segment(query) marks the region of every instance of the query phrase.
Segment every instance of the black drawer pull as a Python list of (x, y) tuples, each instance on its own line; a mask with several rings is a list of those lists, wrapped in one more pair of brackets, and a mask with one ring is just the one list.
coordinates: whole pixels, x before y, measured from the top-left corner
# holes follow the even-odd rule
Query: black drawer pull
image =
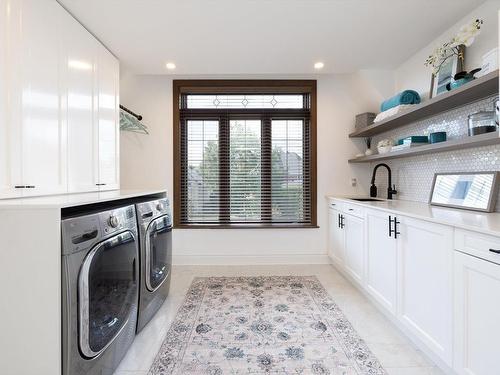
[(351, 208), (347, 209), (350, 211), (354, 211), (355, 210)]
[(491, 249), (490, 247), (489, 251), (497, 254), (500, 254), (500, 250), (495, 249)]
[(26, 188), (26, 186), (24, 185), (16, 185), (14, 186), (17, 190), (18, 189)]

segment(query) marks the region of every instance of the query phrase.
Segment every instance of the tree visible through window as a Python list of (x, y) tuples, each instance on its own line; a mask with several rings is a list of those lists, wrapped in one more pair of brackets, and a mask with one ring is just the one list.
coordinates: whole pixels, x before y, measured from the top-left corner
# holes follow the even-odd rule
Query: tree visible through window
[[(212, 93), (189, 92), (197, 81), (174, 81), (174, 93), (179, 101), (174, 117), (175, 125), (175, 176), (175, 222), (177, 226), (256, 226), (274, 225), (315, 226), (314, 156), (313, 123), (315, 116), (312, 112), (312, 97), (315, 93), (315, 81), (306, 81), (308, 86), (297, 85), (297, 92), (289, 92), (293, 86), (285, 85), (286, 91), (279, 86), (262, 87), (265, 94), (254, 93), (260, 88), (252, 87), (251, 93), (245, 93), (248, 87), (235, 88), (232, 84), (228, 93), (224, 92), (225, 85), (214, 85)], [(234, 93), (237, 89), (244, 93)]]

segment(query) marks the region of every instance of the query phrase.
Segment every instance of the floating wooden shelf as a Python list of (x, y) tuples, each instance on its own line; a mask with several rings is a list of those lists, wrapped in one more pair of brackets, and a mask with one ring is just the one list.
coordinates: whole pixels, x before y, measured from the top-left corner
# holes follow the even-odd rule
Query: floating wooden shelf
[(448, 111), (460, 106), (465, 105), (498, 93), (499, 91), (499, 71), (496, 70), (464, 85), (452, 91), (440, 95), (416, 106), (409, 111), (396, 115), (377, 123), (351, 133), (348, 137), (368, 137), (403, 126), (422, 119), (436, 115), (443, 112)]
[(462, 149), (500, 144), (500, 139), (498, 131), (493, 133), (489, 133), (443, 142), (413, 147), (399, 151), (390, 152), (385, 154), (379, 154), (350, 159), (348, 163), (364, 163), (375, 162), (383, 160), (400, 158), (433, 153), (437, 153)]

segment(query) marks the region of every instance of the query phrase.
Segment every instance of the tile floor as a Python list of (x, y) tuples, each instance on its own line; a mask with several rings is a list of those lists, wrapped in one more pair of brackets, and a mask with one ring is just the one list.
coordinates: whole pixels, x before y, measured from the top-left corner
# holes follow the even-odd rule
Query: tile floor
[(437, 375), (443, 373), (426, 359), (423, 354), (412, 345), (364, 296), (330, 265), (274, 265), (270, 266), (174, 266), (172, 272), (171, 288), (169, 298), (152, 320), (137, 337), (114, 375), (146, 375), (153, 360), (193, 278), (197, 276), (245, 276), (268, 275), (316, 275), (320, 281), (334, 299), (349, 320), (377, 357), (390, 375)]

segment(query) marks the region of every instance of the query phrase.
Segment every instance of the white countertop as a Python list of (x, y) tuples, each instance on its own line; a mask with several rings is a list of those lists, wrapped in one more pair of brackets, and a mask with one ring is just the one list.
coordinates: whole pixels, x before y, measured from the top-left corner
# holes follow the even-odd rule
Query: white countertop
[(53, 208), (58, 209), (70, 207), (74, 207), (88, 204), (132, 198), (147, 195), (167, 193), (165, 190), (114, 190), (116, 191), (96, 192), (73, 194), (65, 194), (49, 196), (22, 198), (6, 199), (0, 200), (0, 210), (11, 209), (25, 209), (48, 208)]
[(474, 211), (432, 206), (426, 203), (398, 200), (387, 200), (362, 202), (349, 199), (359, 197), (349, 197), (327, 196), (328, 199), (334, 199), (339, 200), (369, 208), (390, 212), (395, 212), (405, 216), (421, 219), (437, 223), (497, 236), (500, 236), (500, 213), (486, 213)]

